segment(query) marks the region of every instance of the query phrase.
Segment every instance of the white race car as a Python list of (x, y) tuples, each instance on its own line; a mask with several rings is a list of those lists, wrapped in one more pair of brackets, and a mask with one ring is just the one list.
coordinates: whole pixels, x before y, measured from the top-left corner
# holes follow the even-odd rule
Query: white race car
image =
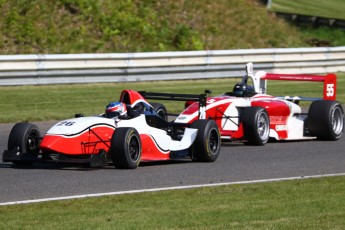
[[(10, 132), (8, 143), (8, 150), (4, 151), (3, 162), (12, 162), (18, 165), (25, 165), (37, 161), (89, 163), (93, 166), (99, 166), (113, 163), (116, 168), (135, 169), (141, 161), (157, 161), (186, 158), (198, 161), (212, 162), (216, 160), (220, 152), (220, 134), (216, 123), (212, 120), (199, 119), (190, 124), (181, 124), (167, 121), (157, 114), (165, 107), (159, 104), (150, 105), (141, 94), (133, 90), (124, 90), (121, 94), (119, 103), (127, 105), (128, 109), (135, 110), (137, 116), (117, 116), (109, 118), (105, 113), (98, 116), (86, 117), (79, 115), (75, 118), (62, 121), (55, 124), (42, 138), (40, 131), (36, 125), (28, 123), (17, 123)], [(199, 100), (199, 98), (206, 98), (206, 95), (182, 95), (188, 99)], [(175, 97), (182, 96), (176, 94)]]
[[(247, 63), (247, 74), (243, 77), (242, 82), (235, 85), (232, 91), (219, 96), (207, 97), (205, 105), (200, 106), (199, 102), (190, 101), (186, 103), (186, 109), (176, 118), (175, 123), (186, 124), (191, 124), (198, 119), (202, 118), (215, 121), (219, 127), (222, 139), (233, 141), (243, 142), (250, 145), (265, 145), (270, 138), (278, 140), (302, 140), (311, 139), (338, 140), (342, 135), (344, 128), (344, 111), (342, 106), (339, 102), (335, 101), (336, 95), (336, 76), (332, 74), (324, 76), (301, 74), (273, 74), (260, 71), (254, 74), (252, 63)], [(289, 97), (279, 97), (266, 94), (267, 84), (267, 80), (313, 81), (319, 82), (323, 82), (324, 86), (323, 98)], [(308, 100), (312, 101), (310, 106), (308, 112), (304, 112), (298, 103), (303, 100)]]

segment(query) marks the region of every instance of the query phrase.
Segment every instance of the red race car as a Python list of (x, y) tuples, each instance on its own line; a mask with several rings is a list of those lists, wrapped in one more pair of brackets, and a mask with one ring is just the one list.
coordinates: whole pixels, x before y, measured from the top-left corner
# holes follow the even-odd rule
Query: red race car
[[(11, 162), (17, 165), (28, 165), (36, 161), (51, 162), (88, 163), (92, 166), (101, 166), (112, 162), (116, 168), (134, 169), (143, 161), (157, 161), (187, 158), (198, 161), (211, 162), (216, 160), (220, 152), (220, 135), (218, 127), (213, 120), (197, 119), (190, 124), (183, 124), (167, 121), (159, 115), (165, 108), (160, 104), (149, 104), (141, 94), (132, 90), (124, 90), (120, 97), (120, 101), (111, 103), (106, 108), (105, 113), (97, 116), (84, 117), (79, 114), (74, 118), (59, 122), (49, 129), (47, 133), (42, 137), (39, 129), (36, 125), (28, 123), (17, 123), (10, 132), (8, 143), (8, 150), (4, 151), (3, 162)], [(206, 94), (196, 95), (166, 94), (165, 97), (171, 99), (198, 100), (200, 105), (204, 105), (206, 100)]]
[[(273, 74), (260, 71), (254, 75), (252, 63), (247, 63), (247, 74), (243, 77), (242, 81), (234, 86), (233, 91), (222, 95), (207, 98), (206, 106), (201, 106), (202, 113), (200, 113), (200, 105), (198, 102), (190, 101), (186, 103), (186, 109), (176, 118), (175, 123), (186, 124), (191, 124), (202, 116), (201, 118), (214, 120), (220, 129), (221, 137), (223, 139), (243, 142), (250, 145), (265, 145), (270, 138), (278, 140), (302, 140), (311, 139), (338, 140), (342, 135), (344, 128), (344, 111), (342, 106), (339, 102), (335, 101), (336, 95), (336, 76), (332, 74), (324, 76), (320, 76), (300, 74)], [(311, 81), (323, 82), (324, 86), (323, 99), (317, 98), (293, 97), (277, 97), (266, 94), (267, 84), (267, 80)], [(307, 100), (313, 101), (310, 106), (308, 112), (304, 113), (298, 103), (298, 101)]]

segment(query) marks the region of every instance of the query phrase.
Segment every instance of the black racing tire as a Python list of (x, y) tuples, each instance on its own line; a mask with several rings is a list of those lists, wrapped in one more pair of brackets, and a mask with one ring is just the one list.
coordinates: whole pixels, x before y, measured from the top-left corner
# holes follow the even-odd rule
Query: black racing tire
[(15, 150), (15, 148), (20, 148), (18, 149), (23, 155), (23, 159), (19, 160), (12, 161), (13, 164), (20, 166), (28, 165), (32, 165), (33, 161), (37, 160), (39, 152), (39, 148), (41, 133), (39, 129), (36, 125), (28, 123), (16, 123), (10, 133), (8, 141), (8, 147), (7, 145), (9, 151)]
[(313, 101), (309, 108), (308, 115), (308, 124), (309, 134), (316, 137), (321, 140), (337, 140), (341, 137), (344, 130), (344, 111), (342, 106), (339, 102), (335, 101), (323, 100)]
[(122, 128), (116, 128), (112, 136), (111, 143), (110, 152), (111, 158), (113, 162), (115, 167), (121, 169), (133, 169), (137, 168), (140, 162), (141, 156), (141, 142), (139, 134), (136, 129), (128, 127)]
[(191, 124), (190, 128), (199, 129), (195, 140), (193, 144), (190, 148), (191, 157), (193, 161), (206, 162), (214, 162), (218, 157), (220, 153), (221, 143), (221, 139), (219, 129), (215, 121), (213, 120), (196, 120)]
[(243, 125), (244, 136), (244, 140), (245, 140), (244, 144), (249, 145), (253, 145), (260, 146), (264, 145), (268, 142), (269, 138), (270, 126), (269, 117), (267, 111), (262, 107), (246, 107), (241, 109), (241, 112), (240, 119)]
[(162, 118), (163, 118), (166, 122), (168, 118), (167, 115), (167, 110), (165, 106), (163, 104), (159, 103), (150, 103), (156, 113)]

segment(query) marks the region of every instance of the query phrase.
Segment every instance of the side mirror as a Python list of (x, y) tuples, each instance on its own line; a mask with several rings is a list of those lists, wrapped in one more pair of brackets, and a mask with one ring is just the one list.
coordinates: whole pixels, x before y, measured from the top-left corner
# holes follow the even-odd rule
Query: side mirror
[(212, 90), (207, 89), (203, 92), (209, 96), (212, 92)]

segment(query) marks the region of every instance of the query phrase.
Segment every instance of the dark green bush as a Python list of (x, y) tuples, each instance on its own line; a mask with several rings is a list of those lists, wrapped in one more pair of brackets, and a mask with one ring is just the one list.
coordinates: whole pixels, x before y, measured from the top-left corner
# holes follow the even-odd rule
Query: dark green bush
[(300, 30), (268, 13), (265, 7), (256, 0), (204, 0), (198, 1), (176, 0), (104, 0), (100, 1), (88, 0), (0, 0), (0, 54), (61, 53), (97, 53), (122, 52), (172, 51), (253, 48), (288, 47), (313, 46), (320, 44), (314, 41), (325, 40), (329, 43), (320, 43), (339, 46), (345, 44), (344, 31), (337, 31), (326, 29), (316, 30)]

